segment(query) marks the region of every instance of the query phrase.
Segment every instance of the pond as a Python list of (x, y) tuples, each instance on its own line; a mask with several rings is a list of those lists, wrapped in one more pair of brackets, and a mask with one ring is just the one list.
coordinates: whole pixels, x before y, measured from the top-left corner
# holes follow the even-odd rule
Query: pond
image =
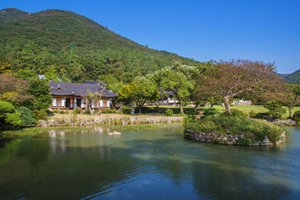
[(53, 130), (33, 136), (26, 136), (0, 143), (0, 199), (273, 199), (300, 199), (300, 129), (293, 128), (287, 143), (278, 146), (250, 147), (217, 145), (195, 142), (183, 139), (181, 126), (175, 125), (169, 125), (160, 129), (148, 130), (115, 130), (122, 132), (122, 135), (108, 135), (109, 128), (100, 127), (84, 130)]

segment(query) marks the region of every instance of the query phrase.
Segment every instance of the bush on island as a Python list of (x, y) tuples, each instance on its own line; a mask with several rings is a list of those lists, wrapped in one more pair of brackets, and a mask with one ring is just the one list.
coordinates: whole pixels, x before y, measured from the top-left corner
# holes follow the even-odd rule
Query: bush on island
[(203, 119), (214, 117), (214, 115), (219, 115), (219, 111), (217, 109), (213, 108), (209, 108), (205, 110), (203, 114), (204, 114)]
[(168, 116), (172, 116), (173, 114), (173, 110), (169, 109), (168, 108), (165, 112), (166, 115)]
[(249, 117), (251, 118), (255, 118), (256, 116), (256, 114), (254, 110), (251, 110), (249, 113)]
[[(241, 111), (237, 109), (231, 109), (231, 116), (234, 117), (246, 117), (247, 115), (248, 114), (244, 113)], [(225, 112), (220, 115), (222, 116), (228, 116), (230, 115), (226, 112)]]

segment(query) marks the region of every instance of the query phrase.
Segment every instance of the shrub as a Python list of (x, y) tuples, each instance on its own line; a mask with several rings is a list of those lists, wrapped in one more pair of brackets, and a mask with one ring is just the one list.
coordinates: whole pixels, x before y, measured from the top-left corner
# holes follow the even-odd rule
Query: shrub
[(113, 109), (103, 109), (102, 108), (101, 113), (106, 114), (112, 114), (110, 113), (114, 114), (118, 112), (117, 111)]
[(93, 116), (94, 115), (98, 113), (98, 110), (93, 110), (95, 111), (92, 111)]
[(36, 121), (41, 120), (46, 120), (47, 114), (48, 113), (44, 110), (33, 110), (33, 117), (34, 117)]
[(122, 113), (125, 114), (131, 114), (131, 107), (123, 106), (122, 109)]
[(251, 118), (255, 118), (256, 116), (256, 114), (254, 110), (251, 110), (249, 113), (249, 117)]
[(244, 146), (247, 146), (251, 144), (251, 142), (249, 138), (241, 138), (237, 140), (236, 143), (237, 144)]
[(245, 117), (248, 115), (242, 111), (241, 111), (237, 109), (231, 109), (231, 114), (232, 116), (241, 117)]
[(283, 114), (287, 113), (285, 108), (282, 108), (282, 104), (278, 101), (274, 100), (273, 101), (269, 101), (263, 106), (269, 110), (267, 113), (269, 116), (269, 118), (274, 119), (281, 119)]
[(237, 109), (231, 109), (231, 115), (230, 115), (226, 112), (222, 113), (221, 116), (225, 116), (230, 117), (228, 116), (239, 117), (245, 117), (248, 115), (246, 114), (241, 111)]
[(185, 114), (190, 115), (196, 115), (200, 113), (196, 110), (194, 109), (190, 110), (187, 110), (185, 113)]
[(14, 110), (21, 114), (20, 115), (19, 119), (21, 120), (21, 126), (29, 126), (34, 124), (35, 120), (34, 118), (31, 110), (25, 107), (19, 107)]
[(222, 144), (222, 140), (214, 139), (213, 143), (216, 144)]
[(295, 112), (293, 116), (293, 119), (298, 122), (300, 122), (300, 110), (299, 110)]
[(67, 108), (65, 113), (68, 114), (69, 114), (69, 110)]
[(70, 126), (71, 125), (68, 121), (67, 123), (66, 121), (65, 126)]
[(262, 119), (263, 117), (264, 116), (260, 113), (258, 114), (256, 114), (255, 118)]
[(65, 112), (66, 111), (62, 110), (58, 113), (63, 114), (65, 114)]
[(73, 114), (80, 114), (81, 113), (81, 109), (80, 108), (76, 108), (75, 110), (74, 108)]
[(214, 115), (218, 115), (219, 113), (219, 111), (217, 109), (213, 108), (209, 108), (205, 110), (203, 114), (204, 114), (203, 118), (206, 119), (204, 118), (213, 117)]
[(12, 129), (19, 126), (21, 124), (21, 120), (19, 118), (21, 114), (17, 112), (15, 112), (14, 107), (11, 103), (7, 102), (0, 101), (0, 130)]
[(165, 112), (166, 115), (168, 116), (172, 116), (173, 114), (173, 110), (169, 109), (168, 108)]
[(81, 113), (85, 114), (90, 115), (90, 111), (89, 110), (85, 110)]

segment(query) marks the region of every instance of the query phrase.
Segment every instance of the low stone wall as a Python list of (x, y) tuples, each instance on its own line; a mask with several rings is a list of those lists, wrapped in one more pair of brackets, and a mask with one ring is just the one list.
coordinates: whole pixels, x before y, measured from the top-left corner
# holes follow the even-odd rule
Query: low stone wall
[[(198, 132), (191, 130), (186, 130), (186, 134), (187, 133), (184, 138), (199, 142), (216, 144), (231, 145), (238, 145), (237, 142), (240, 138), (245, 138), (245, 136), (243, 135), (220, 135), (213, 133), (204, 133)], [(248, 145), (250, 146), (259, 146), (274, 145), (274, 143), (270, 142), (267, 135), (263, 141), (254, 141), (253, 144)], [(275, 143), (276, 144), (279, 144), (285, 142), (285, 133), (284, 131), (281, 135), (280, 140)]]
[(297, 126), (298, 125), (296, 121), (289, 119), (287, 120), (276, 120), (271, 123), (277, 124), (281, 124), (289, 126)]
[(183, 121), (183, 117), (134, 117), (130, 117), (128, 118), (113, 118), (115, 119), (107, 118), (103, 118), (81, 119), (57, 119), (39, 120), (38, 125), (40, 127), (62, 126), (83, 126), (104, 125), (124, 125), (145, 124), (150, 124), (171, 123), (179, 123)]

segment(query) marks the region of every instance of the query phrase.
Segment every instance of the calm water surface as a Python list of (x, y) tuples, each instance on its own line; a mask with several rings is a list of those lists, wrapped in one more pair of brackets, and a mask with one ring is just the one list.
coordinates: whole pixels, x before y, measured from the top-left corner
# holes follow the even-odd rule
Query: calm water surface
[(242, 147), (206, 144), (184, 140), (179, 126), (169, 126), (158, 130), (123, 130), (121, 136), (110, 136), (106, 134), (112, 130), (98, 127), (94, 129), (79, 131), (58, 131), (52, 130), (39, 135), (22, 137), (0, 144), (0, 199), (274, 199), (300, 199), (300, 129), (292, 128), (292, 132), (286, 144), (269, 147)]

